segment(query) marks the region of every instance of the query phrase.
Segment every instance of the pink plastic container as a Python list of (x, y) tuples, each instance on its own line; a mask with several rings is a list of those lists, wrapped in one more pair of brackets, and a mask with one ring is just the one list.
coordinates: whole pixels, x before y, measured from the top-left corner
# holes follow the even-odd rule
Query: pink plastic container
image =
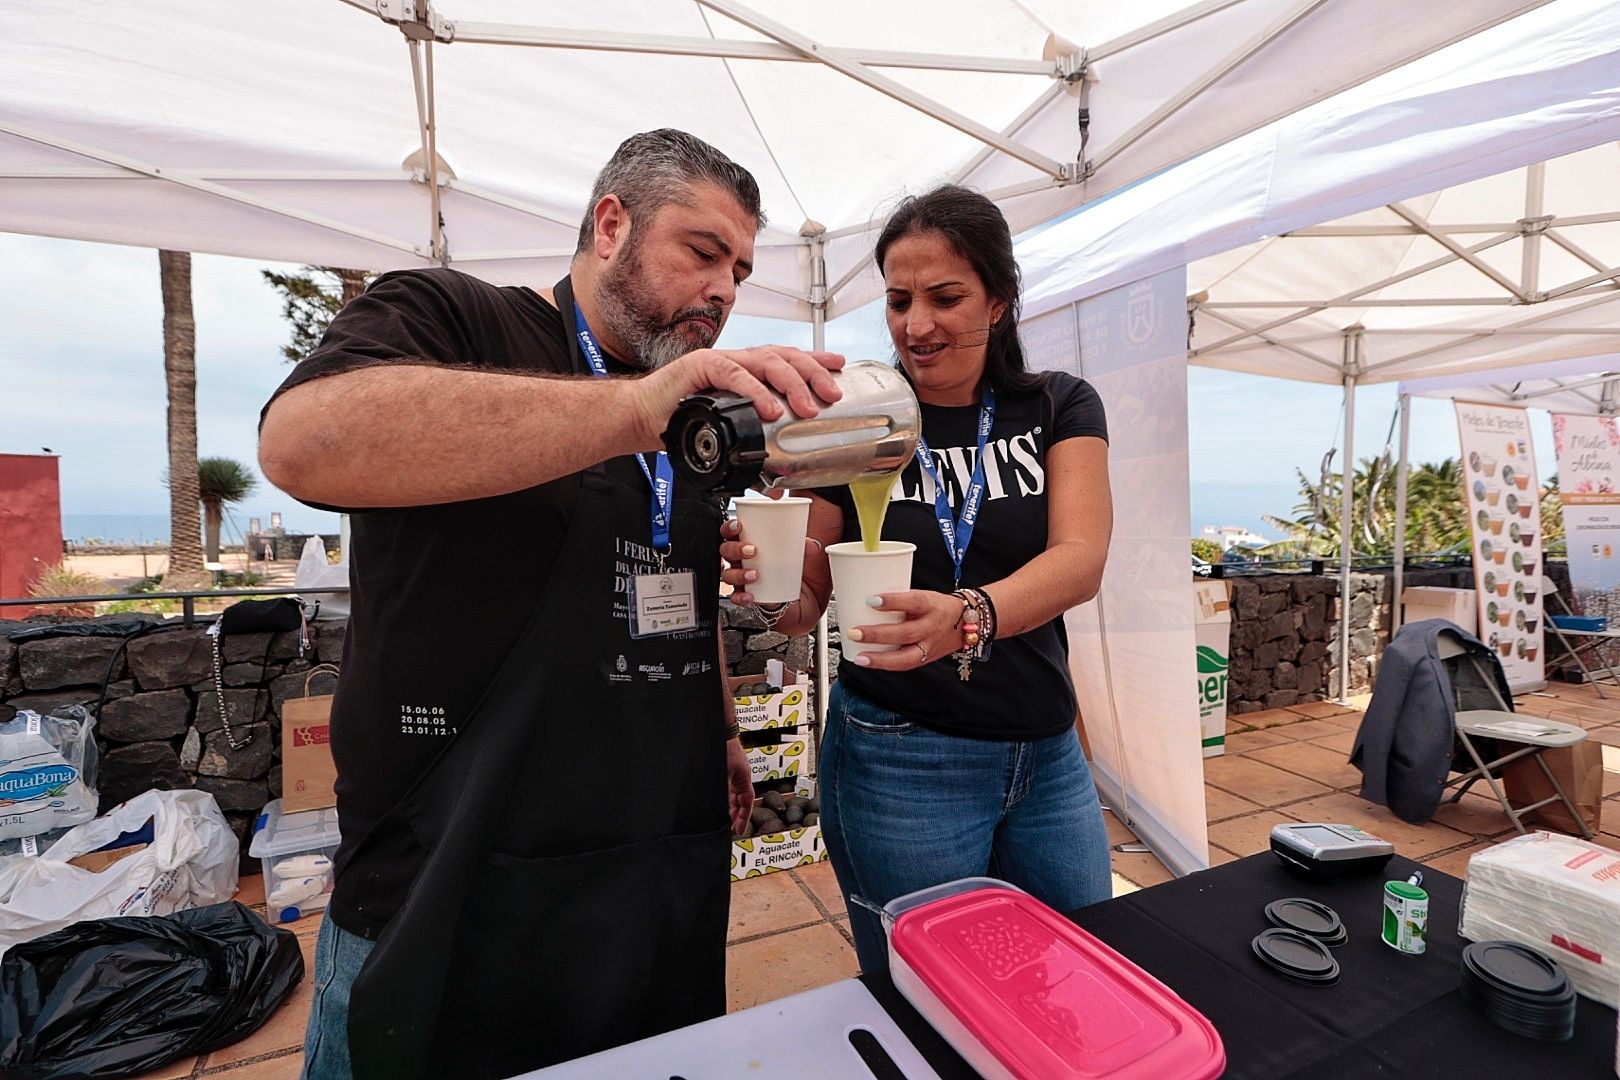
[(900, 897), (885, 908), (892, 978), (901, 992), (970, 1065), (989, 1080), (1053, 1080), (1075, 1078), (1118, 1080), (1204, 1080), (1220, 1076), (1226, 1066), (1223, 1044), (1209, 1021), (1161, 983), (1101, 941), (1025, 893), (992, 878), (972, 878)]

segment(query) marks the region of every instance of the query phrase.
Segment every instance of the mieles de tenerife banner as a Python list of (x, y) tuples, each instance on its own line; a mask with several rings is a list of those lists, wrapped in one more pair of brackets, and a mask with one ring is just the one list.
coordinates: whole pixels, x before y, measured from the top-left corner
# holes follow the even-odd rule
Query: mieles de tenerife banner
[(1456, 402), (1464, 469), (1464, 480), (1474, 548), (1475, 586), (1479, 603), (1479, 638), (1497, 651), (1513, 691), (1537, 689), (1545, 685), (1541, 585), (1543, 570), (1539, 501), (1540, 493), (1527, 414), (1525, 409), (1460, 402)]
[(1612, 626), (1620, 622), (1620, 513), (1620, 432), (1612, 417), (1553, 414), (1552, 419), (1574, 608), (1584, 615), (1607, 616)]

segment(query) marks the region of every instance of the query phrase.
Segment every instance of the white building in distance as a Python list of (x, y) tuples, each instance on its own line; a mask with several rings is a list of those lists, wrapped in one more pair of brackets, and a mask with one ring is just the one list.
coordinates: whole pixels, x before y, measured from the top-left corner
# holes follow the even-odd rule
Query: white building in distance
[(1241, 526), (1206, 526), (1201, 530), (1200, 538), (1218, 544), (1224, 552), (1235, 546), (1244, 547), (1261, 547), (1269, 545), (1271, 541), (1242, 527)]

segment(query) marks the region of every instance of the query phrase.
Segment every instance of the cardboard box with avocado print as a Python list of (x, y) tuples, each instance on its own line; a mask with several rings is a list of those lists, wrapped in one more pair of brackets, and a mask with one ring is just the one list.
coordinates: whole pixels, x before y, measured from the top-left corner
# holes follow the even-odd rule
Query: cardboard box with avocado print
[[(765, 675), (731, 677), (728, 682), (732, 692), (736, 717), (741, 728), (748, 731), (776, 728), (795, 728), (809, 724), (813, 717), (812, 698), (809, 676), (804, 672), (786, 668), (775, 660)], [(749, 693), (747, 689), (762, 684), (781, 688), (776, 693)]]
[(769, 873), (826, 860), (828, 856), (822, 837), (821, 828), (819, 824), (791, 828), (783, 832), (733, 840), (730, 876), (733, 882)]
[(757, 782), (807, 774), (809, 770), (808, 735), (802, 729), (789, 735), (780, 743), (749, 748), (747, 754), (751, 769), (752, 781)]
[(827, 856), (819, 823), (819, 806), (814, 778), (801, 774), (755, 783), (756, 797), (746, 835), (732, 838), (731, 880), (738, 880), (825, 860)]

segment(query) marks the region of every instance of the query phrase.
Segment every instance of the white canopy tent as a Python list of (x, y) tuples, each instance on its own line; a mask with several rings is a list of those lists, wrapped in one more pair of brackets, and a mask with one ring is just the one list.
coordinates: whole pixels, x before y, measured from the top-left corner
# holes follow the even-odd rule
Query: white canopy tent
[(770, 221), (740, 311), (818, 322), (859, 306), (879, 292), (868, 265), (874, 220), (904, 191), (952, 178), (995, 194), (1017, 232), (1540, 4), (1545, 0), (1412, 0), (1394, 20), (1383, 0), (1162, 0), (1126, 5), (1104, 0), (989, 0), (932, 5), (922, 19), (911, 6), (848, 0), (689, 0), (652, 4), (628, 0), (443, 0), (300, 0), (254, 9), (202, 0), (103, 5), (40, 0), (0, 10), (0, 230), (373, 270), (444, 263), (498, 282), (551, 282), (565, 272), (594, 172), (626, 134), (658, 126), (682, 127), (718, 144), (759, 177)]
[(951, 179), (992, 194), (1017, 232), (1033, 227), (1490, 27), (1509, 31), (1499, 44), (1510, 54), (1542, 31), (1519, 23), (1548, 0), (1331, 0), (1142, 0), (962, 0), (917, 7), (852, 0), (684, 0), (653, 5), (630, 0), (550, 0), (536, 26), (535, 4), (503, 0), (297, 0), (249, 9), (202, 0), (92, 6), (71, 0), (39, 0), (0, 9), (0, 231), (370, 269), (446, 264), (497, 282), (548, 283), (564, 274), (595, 171), (628, 133), (666, 125), (686, 129), (719, 145), (760, 179), (768, 219), (740, 312), (810, 321), (819, 346), (824, 322), (879, 295), (869, 257), (876, 224), (899, 195)]
[[(1353, 463), (1353, 402), (1357, 384), (1457, 373), (1620, 349), (1620, 149), (1620, 22), (1608, 0), (1559, 0), (1153, 178), (1024, 242), (1019, 251), (1027, 281), (1025, 311), (1032, 317), (1179, 264), (1188, 265), (1191, 363), (1344, 386), (1346, 407), (1344, 461)], [(1340, 650), (1340, 688), (1347, 687), (1348, 650)], [(1341, 560), (1341, 590), (1348, 591), (1349, 559)], [(1348, 605), (1342, 605), (1341, 639), (1348, 639)], [(1349, 535), (1349, 487), (1341, 511)]]

